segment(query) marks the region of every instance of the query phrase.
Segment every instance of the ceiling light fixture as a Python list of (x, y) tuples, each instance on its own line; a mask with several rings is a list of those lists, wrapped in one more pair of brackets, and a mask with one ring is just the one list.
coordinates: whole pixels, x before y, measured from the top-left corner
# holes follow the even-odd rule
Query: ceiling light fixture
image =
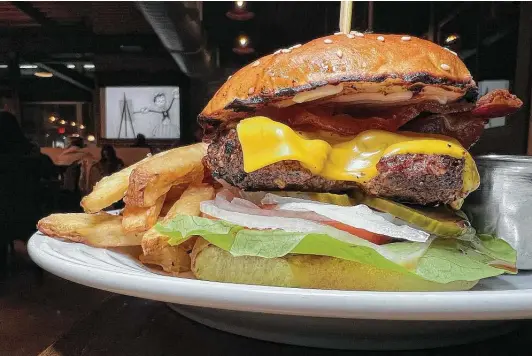
[(95, 136), (93, 135), (88, 135), (87, 138), (88, 141), (91, 142), (95, 141)]
[(54, 122), (58, 119), (54, 116), (52, 114), (48, 119), (49, 121), (53, 123)]
[(36, 69), (38, 68), (37, 65), (26, 64), (23, 64), (19, 65), (19, 68), (22, 69)]
[(452, 34), (446, 37), (448, 38), (445, 39), (445, 43), (448, 44), (454, 43), (461, 37), (457, 34)]
[(66, 121), (65, 120), (61, 120), (58, 122), (62, 125), (65, 125), (66, 123)]
[(95, 65), (93, 64), (84, 64), (83, 67), (85, 69), (95, 69)]
[(71, 123), (70, 121), (70, 125), (74, 127), (76, 126), (76, 122), (72, 121)]
[(53, 73), (44, 71), (39, 71), (34, 73), (34, 76), (41, 78), (49, 78), (53, 77)]
[(85, 129), (85, 127), (82, 123), (79, 127), (81, 130)]
[(76, 67), (76, 65), (74, 64), (68, 64), (66, 65), (68, 69), (75, 69)]
[(249, 38), (246, 34), (241, 34), (237, 37), (236, 41), (235, 46), (233, 49), (234, 52), (241, 55), (253, 53), (255, 51), (253, 47), (251, 46), (251, 42)]
[(246, 2), (244, 1), (236, 1), (235, 0), (233, 9), (232, 9), (226, 13), (227, 17), (233, 20), (242, 21), (246, 21), (251, 19), (254, 17), (254, 13), (247, 10), (246, 7)]

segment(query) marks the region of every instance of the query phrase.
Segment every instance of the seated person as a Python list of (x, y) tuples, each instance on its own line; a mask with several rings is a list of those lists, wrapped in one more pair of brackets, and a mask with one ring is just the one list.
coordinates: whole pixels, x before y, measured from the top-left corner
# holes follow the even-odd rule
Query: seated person
[(124, 163), (121, 159), (117, 157), (115, 149), (110, 145), (103, 145), (101, 152), (101, 159), (97, 162), (91, 166), (89, 175), (88, 190), (91, 191), (95, 184), (104, 177), (112, 174), (124, 168)]

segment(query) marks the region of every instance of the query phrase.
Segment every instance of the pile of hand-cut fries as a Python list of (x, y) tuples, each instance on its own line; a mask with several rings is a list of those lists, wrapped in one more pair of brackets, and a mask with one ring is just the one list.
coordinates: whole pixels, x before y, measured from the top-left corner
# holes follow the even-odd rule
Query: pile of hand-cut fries
[[(157, 231), (154, 226), (159, 220), (166, 221), (178, 215), (198, 216), (200, 212), (199, 207), (201, 201), (213, 199), (215, 192), (211, 185), (203, 183), (204, 171), (202, 160), (206, 152), (207, 144), (200, 143), (173, 149), (144, 159), (98, 182), (91, 193), (82, 199), (81, 205), (86, 213), (68, 214), (53, 214), (40, 220), (37, 228), (43, 233), (52, 237), (59, 237), (97, 247), (142, 246), (143, 253), (139, 258), (144, 264), (159, 265), (166, 272), (176, 275), (190, 269), (190, 261), (189, 254), (193, 241), (177, 246), (170, 246), (167, 242), (168, 238)], [(126, 206), (118, 216), (101, 211), (123, 198)]]

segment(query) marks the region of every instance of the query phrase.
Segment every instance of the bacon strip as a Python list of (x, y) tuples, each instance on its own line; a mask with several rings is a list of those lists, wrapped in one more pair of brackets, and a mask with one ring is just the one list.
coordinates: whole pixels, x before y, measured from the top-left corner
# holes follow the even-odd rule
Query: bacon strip
[(523, 103), (521, 100), (514, 95), (510, 94), (507, 90), (498, 89), (484, 95), (477, 101), (476, 106), (472, 111), (472, 114), (477, 117), (486, 118), (491, 118), (509, 115), (514, 113), (520, 109)]
[[(321, 130), (347, 136), (353, 136), (367, 130), (374, 129), (389, 131), (396, 131), (403, 125), (424, 112), (444, 113), (469, 111), (474, 108), (474, 104), (462, 102), (445, 105), (433, 102), (426, 102), (409, 105), (381, 107), (377, 106), (367, 107), (355, 106), (351, 108), (296, 106), (285, 108), (265, 107), (255, 115), (263, 115), (285, 124), (297, 130), (308, 131)], [(340, 113), (335, 112), (337, 109)]]
[(514, 113), (523, 105), (522, 101), (515, 96), (511, 94), (506, 90), (495, 90), (480, 98), (476, 103), (476, 107), (470, 112), (459, 113), (439, 114), (432, 115), (425, 117), (419, 117), (409, 122), (401, 128), (401, 130), (425, 133), (433, 133), (442, 134), (457, 139), (465, 148), (469, 148), (478, 141), (483, 132), (485, 123), (487, 119), (496, 117), (509, 115)]
[(484, 130), (485, 120), (474, 116), (470, 111), (465, 113), (438, 114), (417, 118), (409, 122), (400, 129), (402, 130), (423, 133), (440, 134), (457, 139), (465, 148), (469, 148), (478, 141)]
[(318, 110), (307, 110), (300, 108), (288, 108), (279, 112), (275, 119), (284, 123), (297, 130), (307, 131), (312, 128), (336, 133), (343, 135), (355, 135), (361, 132), (372, 129), (378, 129), (390, 131), (395, 131), (401, 126), (419, 114), (419, 110), (415, 107), (410, 106), (408, 107), (395, 108), (392, 110), (383, 110), (374, 113), (360, 112), (355, 116), (344, 114), (339, 114), (335, 115), (332, 111)]
[(394, 132), (399, 130), (441, 134), (455, 138), (466, 148), (471, 147), (479, 138), (483, 131), (484, 124), (487, 119), (511, 114), (516, 112), (524, 103), (506, 90), (495, 90), (481, 97), (475, 104), (462, 101), (448, 104), (441, 104), (437, 102), (422, 102), (401, 106), (381, 106), (377, 105), (365, 106), (358, 105), (348, 106), (314, 106), (307, 104), (290, 106), (286, 108), (266, 107), (253, 114), (266, 116), (288, 125), (296, 130), (305, 131), (321, 130), (347, 136), (354, 136), (364, 131), (376, 129)]

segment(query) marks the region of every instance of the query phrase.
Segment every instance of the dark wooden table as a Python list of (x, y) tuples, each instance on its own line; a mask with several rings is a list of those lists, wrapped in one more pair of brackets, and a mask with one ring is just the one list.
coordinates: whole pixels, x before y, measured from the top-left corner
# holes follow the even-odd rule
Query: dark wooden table
[(76, 323), (74, 327), (42, 352), (39, 356), (90, 356), (94, 355), (131, 356), (188, 355), (200, 356), (209, 355), (322, 355), (326, 356), (339, 355), (381, 355), (385, 354), (404, 355), (532, 355), (532, 321), (524, 321), (515, 332), (479, 343), (439, 349), (414, 351), (392, 352), (376, 352), (346, 351), (315, 349), (278, 344), (250, 339), (215, 330), (189, 320), (173, 311), (164, 303), (123, 296), (113, 296), (85, 318)]

